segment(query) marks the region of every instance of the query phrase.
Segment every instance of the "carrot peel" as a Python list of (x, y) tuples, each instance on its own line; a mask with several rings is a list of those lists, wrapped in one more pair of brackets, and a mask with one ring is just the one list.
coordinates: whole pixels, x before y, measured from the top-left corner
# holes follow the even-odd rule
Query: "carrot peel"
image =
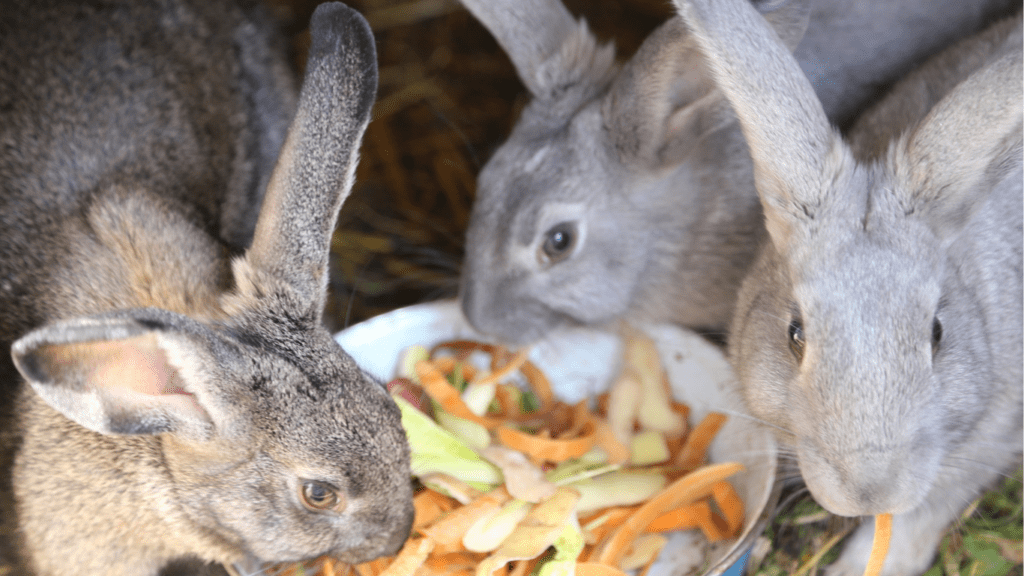
[(881, 572), (890, 545), (892, 525), (892, 514), (888, 513), (883, 513), (875, 516), (875, 531), (871, 551), (864, 574), (864, 576), (878, 576)]
[(647, 526), (665, 510), (675, 508), (695, 501), (711, 494), (711, 485), (743, 470), (744, 466), (737, 462), (708, 465), (678, 479), (642, 505), (639, 509), (610, 536), (597, 557), (598, 562), (617, 566), (629, 542), (633, 541)]

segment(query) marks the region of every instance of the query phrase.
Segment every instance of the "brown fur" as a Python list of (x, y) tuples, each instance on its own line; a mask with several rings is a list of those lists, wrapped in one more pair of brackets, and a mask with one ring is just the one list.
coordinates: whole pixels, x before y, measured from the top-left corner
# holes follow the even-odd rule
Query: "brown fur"
[[(395, 552), (407, 536), (412, 515), (408, 449), (397, 408), (378, 383), (367, 377), (321, 327), (329, 238), (342, 202), (350, 189), (359, 146), (377, 85), (373, 39), (362, 17), (341, 5), (324, 6), (315, 16), (311, 52), (298, 112), (272, 177), (269, 171), (296, 101), (278, 43), (262, 11), (249, 3), (170, 0), (163, 2), (14, 3), (0, 17), (0, 79), (19, 86), (0, 99), (0, 141), (19, 144), (0, 148), (0, 338), (10, 347), (19, 375), (6, 364), (3, 443), (4, 560), (18, 564), (19, 574), (153, 574), (170, 564), (183, 571), (211, 561), (253, 569), (263, 562), (299, 561), (328, 553), (353, 562)], [(300, 493), (310, 480), (331, 485), (343, 504), (329, 511), (308, 510)], [(38, 43), (7, 32), (24, 29), (42, 34)]]

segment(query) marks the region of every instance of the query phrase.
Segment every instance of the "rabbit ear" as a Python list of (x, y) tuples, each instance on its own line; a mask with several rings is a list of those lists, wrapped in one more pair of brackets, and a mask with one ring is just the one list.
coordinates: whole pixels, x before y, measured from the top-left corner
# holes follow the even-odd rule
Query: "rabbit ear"
[[(624, 162), (652, 168), (675, 165), (682, 161), (699, 142), (701, 137), (733, 123), (734, 119), (723, 94), (717, 90), (699, 46), (682, 20), (677, 18), (667, 22), (648, 37), (614, 82), (603, 109), (605, 123), (611, 130), (616, 148)], [(766, 1), (754, 4), (792, 50), (803, 36), (809, 20), (810, 0)]]
[(600, 81), (612, 67), (614, 56), (613, 47), (599, 47), (584, 21), (577, 22), (559, 0), (462, 0), (462, 4), (488, 29), (511, 60), (521, 81), (535, 98), (546, 99), (558, 96), (564, 88), (585, 80)]
[[(330, 239), (341, 204), (351, 190), (357, 161), (359, 144), (368, 122), (377, 84), (377, 65), (373, 36), (364, 18), (339, 2), (318, 6), (311, 23), (311, 45), (297, 113), (270, 181), (251, 247), (245, 255), (245, 262), (252, 269), (291, 286), (304, 312), (312, 312), (319, 319), (326, 282)], [(239, 279), (239, 283), (245, 291), (245, 279)]]
[(654, 169), (678, 164), (687, 156), (703, 135), (713, 132), (732, 122), (723, 94), (716, 89), (688, 30), (680, 18), (674, 18), (661, 26), (646, 38), (642, 45), (617, 76), (602, 104), (603, 124), (608, 127), (616, 153), (625, 164)]
[(843, 163), (852, 160), (844, 144), (832, 129), (812, 87), (787, 47), (747, 0), (674, 0), (680, 13), (691, 28), (696, 41), (714, 74), (717, 85), (727, 96), (739, 120), (753, 159), (758, 192), (765, 210), (766, 224), (774, 241), (783, 243), (793, 222), (812, 218), (827, 198), (827, 192), (833, 186), (831, 179)]
[(803, 38), (809, 24), (811, 11), (811, 0), (754, 0), (750, 3), (762, 16), (790, 52), (794, 51)]
[(901, 140), (896, 147), (893, 161), (901, 187), (909, 196), (907, 210), (924, 212), (937, 234), (947, 239), (958, 235), (975, 208), (983, 204), (980, 200), (998, 182), (1015, 170), (1019, 173), (1022, 161), (1022, 117), (1024, 113), (1021, 36), (1017, 33), (1008, 53), (962, 82), (937, 104), (916, 129)]
[[(141, 313), (139, 318), (81, 318), (57, 322), (35, 330), (14, 343), (11, 352), (17, 368), (43, 400), (70, 419), (91, 430), (105, 434), (146, 434), (173, 433), (196, 440), (208, 440), (214, 433), (216, 408), (210, 404), (205, 383), (212, 379), (204, 370), (210, 355), (203, 345), (185, 333), (166, 326), (163, 321), (155, 321), (142, 311), (132, 311)], [(157, 311), (159, 316), (173, 315), (164, 311)]]

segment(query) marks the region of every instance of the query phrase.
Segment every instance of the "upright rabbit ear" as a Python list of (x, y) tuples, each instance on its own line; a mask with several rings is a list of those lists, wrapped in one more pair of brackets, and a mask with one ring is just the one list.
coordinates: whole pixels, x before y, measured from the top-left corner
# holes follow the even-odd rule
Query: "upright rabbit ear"
[[(272, 176), (255, 230), (254, 240), (243, 261), (258, 275), (265, 274), (292, 287), (303, 313), (311, 313), (319, 320), (326, 286), (330, 240), (341, 204), (351, 189), (358, 156), (358, 147), (369, 120), (377, 85), (377, 63), (373, 37), (368, 25), (361, 15), (338, 2), (318, 6), (311, 23), (311, 45), (297, 113)], [(245, 278), (238, 282), (245, 291)]]
[(89, 429), (104, 434), (147, 434), (174, 433), (196, 441), (210, 439), (218, 425), (224, 425), (230, 420), (207, 391), (207, 384), (214, 379), (207, 369), (213, 362), (207, 349), (195, 335), (172, 327), (176, 321), (192, 324), (192, 320), (159, 310), (130, 311), (138, 318), (113, 317), (81, 318), (57, 322), (35, 330), (14, 343), (11, 352), (17, 368), (41, 398), (68, 418)]
[(726, 94), (740, 122), (754, 162), (756, 184), (764, 207), (768, 230), (775, 242), (785, 243), (793, 222), (812, 218), (826, 200), (838, 170), (852, 159), (842, 141), (832, 129), (812, 87), (785, 44), (747, 0), (674, 0), (679, 11), (691, 29), (713, 72), (718, 86)]
[(546, 99), (557, 95), (564, 88), (592, 76), (603, 77), (613, 64), (614, 53), (612, 49), (599, 47), (583, 21), (578, 24), (559, 0), (462, 0), (462, 4), (488, 29), (511, 60), (520, 79), (535, 98)]
[[(699, 46), (682, 20), (675, 18), (665, 23), (648, 37), (615, 80), (602, 109), (605, 125), (609, 127), (616, 150), (624, 163), (656, 169), (677, 164), (685, 158), (700, 141), (701, 137), (733, 123), (733, 116), (723, 94), (716, 89), (714, 80)], [(766, 0), (754, 4), (791, 50), (798, 44), (806, 29), (810, 11), (810, 0)]]
[(892, 160), (901, 189), (907, 193), (907, 211), (919, 211), (926, 214), (935, 232), (945, 238), (955, 237), (994, 185), (1013, 172), (1020, 173), (1022, 161), (1022, 117), (1024, 113), (1022, 44), (1019, 25), (1004, 54), (962, 82), (937, 104), (915, 130), (899, 141)]

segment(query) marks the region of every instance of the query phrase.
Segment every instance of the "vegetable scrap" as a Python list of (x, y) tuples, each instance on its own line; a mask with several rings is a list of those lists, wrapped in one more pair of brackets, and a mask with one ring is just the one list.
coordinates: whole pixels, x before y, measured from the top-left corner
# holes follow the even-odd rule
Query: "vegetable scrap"
[(624, 368), (607, 393), (596, 399), (594, 409), (585, 401), (572, 405), (557, 400), (544, 373), (528, 360), (526, 349), (514, 354), (498, 346), (469, 341), (446, 341), (432, 350), (416, 346), (402, 353), (396, 377), (388, 386), (401, 411), (411, 450), (411, 470), (419, 486), (414, 496), (415, 518), (410, 538), (398, 555), (352, 566), (324, 558), (306, 566), (291, 566), (271, 574), (341, 576), (622, 576), (628, 571), (645, 576), (666, 543), (665, 532), (697, 529), (711, 542), (738, 537), (743, 527), (744, 503), (727, 479), (744, 469), (740, 463), (706, 464), (706, 451), (727, 417), (711, 412), (690, 430), (687, 426), (688, 407), (672, 400), (668, 381), (653, 342), (644, 333), (626, 328)]
[(890, 545), (892, 524), (892, 514), (888, 513), (883, 513), (875, 516), (875, 531), (870, 556), (865, 571), (864, 576), (878, 576), (881, 572)]

